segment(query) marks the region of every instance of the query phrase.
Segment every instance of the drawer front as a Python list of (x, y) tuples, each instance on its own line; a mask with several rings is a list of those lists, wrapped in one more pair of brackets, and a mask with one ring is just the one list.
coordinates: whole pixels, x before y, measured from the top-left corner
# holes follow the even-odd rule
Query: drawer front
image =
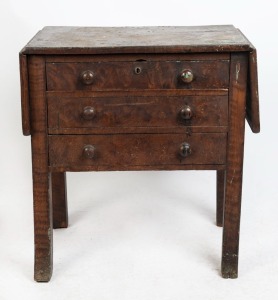
[(121, 90), (144, 89), (211, 89), (228, 88), (229, 80), (229, 60), (209, 60), (207, 61), (159, 61), (153, 62), (149, 61), (121, 62), (88, 62), (76, 63), (70, 62), (66, 63), (50, 62), (46, 63), (47, 91), (63, 91), (86, 90), (92, 91), (97, 90)]
[(70, 168), (94, 166), (110, 166), (114, 168), (117, 166), (123, 166), (172, 165), (205, 164), (225, 164), (226, 154), (226, 139), (227, 135), (225, 133), (209, 134), (204, 133), (200, 134), (195, 133), (190, 136), (183, 134), (125, 134), (103, 135), (56, 135), (49, 136), (49, 163), (51, 167), (64, 167), (70, 170)]
[(228, 114), (228, 100), (227, 96), (180, 96), (176, 97), (172, 96), (166, 97), (113, 97), (69, 98), (62, 98), (51, 95), (48, 99), (48, 125), (50, 129), (81, 128), (136, 127), (164, 127), (191, 126), (227, 126)]

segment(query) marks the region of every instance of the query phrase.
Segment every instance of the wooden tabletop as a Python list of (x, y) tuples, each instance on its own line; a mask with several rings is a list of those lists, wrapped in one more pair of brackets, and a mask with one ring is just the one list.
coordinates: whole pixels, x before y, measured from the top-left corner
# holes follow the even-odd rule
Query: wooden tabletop
[(150, 27), (52, 27), (45, 27), (40, 31), (36, 35), (22, 50), (21, 54), (94, 54), (139, 53), (177, 53), (200, 52), (208, 52), (245, 51), (249, 51), (253, 49), (252, 45), (241, 32), (232, 25), (216, 25), (214, 26)]

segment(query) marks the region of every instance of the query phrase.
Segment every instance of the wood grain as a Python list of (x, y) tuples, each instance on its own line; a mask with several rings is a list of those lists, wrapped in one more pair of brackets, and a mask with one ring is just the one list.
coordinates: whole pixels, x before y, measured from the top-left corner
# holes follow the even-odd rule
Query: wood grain
[(220, 171), (217, 171), (216, 182), (217, 182), (216, 191), (216, 195), (217, 199), (216, 204), (216, 225), (220, 227), (224, 226), (223, 225), (223, 211), (225, 199), (225, 182), (226, 172), (222, 170), (218, 170)]
[[(23, 134), (31, 134), (32, 150), (35, 248), (35, 281), (49, 281), (52, 273), (52, 228), (66, 228), (68, 224), (65, 171), (73, 171), (186, 170), (217, 170), (217, 226), (223, 226), (222, 276), (226, 278), (236, 278), (238, 274), (238, 258), (245, 114), (253, 132), (259, 132), (260, 128), (256, 50), (244, 35), (231, 25), (223, 26), (151, 27), (44, 27), (20, 52), (20, 64)], [(186, 106), (184, 116), (192, 115), (191, 120), (182, 120), (180, 110)], [(183, 79), (189, 83), (182, 82), (181, 73), (186, 69), (190, 70)], [(88, 78), (93, 80), (89, 85)]]
[[(225, 164), (226, 158), (226, 134), (222, 133), (212, 134), (194, 134), (188, 136), (181, 134), (153, 134), (101, 135), (79, 135), (49, 136), (49, 165), (55, 167), (59, 166), (69, 168), (76, 166), (82, 167), (89, 166), (106, 166), (118, 166), (122, 169), (123, 164), (128, 171), (128, 166), (137, 165), (145, 166), (150, 165), (198, 164)], [(186, 158), (181, 158), (179, 154), (179, 147), (183, 142), (187, 142), (191, 145), (192, 151), (191, 155)], [(83, 156), (83, 148), (87, 145), (92, 145), (96, 148), (94, 158), (88, 159)]]
[[(144, 127), (150, 129), (154, 127), (164, 127), (175, 132), (176, 127), (195, 126), (211, 127), (228, 126), (228, 96), (190, 96), (176, 97), (172, 96), (164, 97), (136, 97), (132, 96), (126, 97), (113, 97), (99, 98), (95, 97), (91, 98), (75, 98), (69, 97), (65, 98), (57, 97), (47, 97), (48, 103), (48, 125), (49, 129), (89, 128), (94, 129), (110, 128), (112, 134), (114, 128), (121, 128), (125, 127), (128, 133), (134, 127), (144, 131)], [(184, 120), (181, 115), (181, 111), (184, 106), (189, 106), (192, 111), (192, 118), (189, 120)], [(88, 120), (83, 117), (83, 112), (86, 107), (90, 107), (94, 109), (95, 113), (94, 117)]]
[(31, 134), (31, 126), (30, 113), (29, 92), (28, 73), (27, 56), (22, 54), (19, 55), (20, 68), (20, 72), (21, 92), (21, 102), (22, 122), (22, 130), (24, 135), (27, 136)]
[(34, 211), (35, 255), (35, 272), (34, 276), (36, 281), (49, 281), (52, 274), (52, 219), (51, 196), (51, 177), (48, 171), (48, 151), (47, 128), (47, 108), (45, 96), (45, 67), (44, 58), (40, 56), (33, 56), (28, 59), (28, 60), (30, 95), (30, 100), (32, 115), (32, 134), (31, 138), (32, 148), (33, 191)]
[(257, 60), (256, 49), (255, 49), (249, 53), (249, 67), (248, 90), (246, 106), (246, 118), (250, 126), (251, 130), (255, 133), (259, 133), (260, 131), (260, 126), (259, 105), (259, 98), (258, 85), (257, 64)]
[[(98, 90), (117, 90), (150, 89), (199, 89), (197, 88), (208, 89), (227, 88), (229, 81), (229, 60), (213, 60), (209, 61), (163, 61), (153, 62), (149, 61), (123, 62), (105, 62), (63, 63), (46, 63), (47, 85), (47, 90), (49, 91)], [(180, 76), (184, 69), (191, 69), (194, 75), (194, 80), (189, 84), (182, 82)], [(94, 75), (93, 83), (89, 85), (82, 83), (81, 75), (85, 70), (90, 70)], [(140, 68), (140, 73), (136, 74), (136, 68)]]
[(155, 61), (190, 61), (221, 60), (230, 60), (230, 53), (220, 52), (216, 53), (155, 53), (151, 53), (113, 54), (81, 55), (46, 55), (46, 63), (71, 63), (105, 62), (116, 62), (114, 61), (122, 62), (126, 62)]
[(231, 25), (216, 26), (183, 26), (177, 27), (173, 26), (169, 27), (110, 27), (45, 27), (30, 41), (22, 51), (25, 54), (83, 54), (144, 53), (155, 53), (216, 52), (239, 51), (249, 51), (251, 47), (250, 43), (238, 29)]
[(225, 187), (225, 199), (224, 218), (222, 256), (222, 276), (225, 278), (237, 278), (238, 274), (238, 262), (239, 240), (241, 201), (243, 162), (244, 139), (245, 119), (245, 112), (247, 81), (248, 54), (231, 54), (231, 81), (229, 103), (229, 126), (228, 137), (227, 160), (226, 180)]
[(52, 178), (52, 196), (53, 218), (53, 228), (67, 228), (68, 226), (68, 218), (67, 201), (66, 180), (66, 173), (60, 172), (52, 172), (51, 176)]

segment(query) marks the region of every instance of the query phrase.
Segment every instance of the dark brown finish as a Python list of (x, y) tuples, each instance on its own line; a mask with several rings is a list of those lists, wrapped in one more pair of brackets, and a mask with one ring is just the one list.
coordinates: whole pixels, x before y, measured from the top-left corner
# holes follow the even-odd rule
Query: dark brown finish
[(31, 56), (28, 60), (30, 95), (30, 102), (32, 113), (31, 117), (32, 127), (32, 135), (31, 139), (32, 145), (33, 186), (34, 216), (35, 246), (35, 272), (34, 276), (36, 281), (49, 281), (52, 274), (52, 221), (51, 198), (51, 177), (48, 172), (48, 150), (47, 127), (47, 108), (45, 98), (45, 66), (44, 59), (39, 56)]
[(177, 53), (220, 52), (249, 51), (254, 48), (241, 32), (232, 25), (210, 26), (150, 27), (57, 27), (44, 27), (26, 46), (22, 51), (26, 54), (55, 54), (118, 54), (141, 53)]
[(253, 131), (259, 132), (259, 115), (256, 50), (238, 29), (228, 26), (108, 28), (60, 27), (46, 27), (33, 38), (20, 54), (23, 131), (25, 135), (32, 134), (32, 150), (34, 193), (35, 260), (35, 280), (40, 281), (49, 281), (52, 270), (52, 223), (55, 228), (63, 228), (68, 226), (65, 171), (169, 170), (217, 170), (217, 225), (223, 227), (222, 275), (226, 278), (237, 278), (244, 133), (244, 121), (245, 115)]
[[(46, 64), (47, 82), (47, 91), (65, 91), (86, 90), (90, 91), (105, 90), (113, 90), (154, 89), (200, 89), (198, 88), (207, 89), (228, 88), (229, 82), (229, 60), (186, 61), (159, 61), (155, 62), (149, 61), (121, 62), (105, 62), (61, 63), (55, 62)], [(190, 80), (190, 76), (186, 82), (181, 77), (184, 69), (190, 69), (194, 74), (194, 81)], [(140, 72), (134, 71), (140, 67)], [(87, 78), (85, 81), (84, 76)]]
[(187, 105), (183, 107), (182, 108), (180, 111), (181, 118), (184, 120), (191, 120), (193, 116), (193, 112), (191, 107), (188, 105)]
[(222, 60), (230, 60), (230, 53), (221, 52), (215, 53), (208, 52), (200, 53), (168, 53), (143, 53), (109, 54), (110, 55), (105, 54), (89, 55), (91, 54), (83, 55), (78, 55), (74, 54), (68, 55), (46, 55), (45, 59), (47, 63), (74, 63), (105, 62), (141, 62), (148, 61), (152, 62), (161, 61), (199, 61)]
[(93, 83), (94, 79), (94, 73), (92, 71), (88, 70), (87, 70), (83, 72), (82, 71), (80, 78), (81, 76), (81, 80), (83, 84), (89, 85)]
[(216, 180), (217, 184), (216, 189), (217, 193), (216, 194), (217, 198), (216, 205), (216, 222), (217, 226), (222, 227), (223, 225), (223, 212), (225, 197), (225, 180), (226, 172), (222, 170), (218, 171), (217, 170), (217, 175)]
[[(85, 106), (82, 112), (81, 116), (84, 120), (89, 121), (87, 120), (92, 120), (95, 116), (96, 113), (94, 108), (90, 106)], [(60, 115), (58, 118), (60, 119)]]
[[(68, 170), (72, 166), (87, 166), (116, 165), (125, 165), (127, 171), (130, 165), (153, 165), (198, 164), (224, 164), (226, 157), (226, 134), (222, 133), (212, 134), (207, 134), (194, 134), (187, 136), (180, 134), (156, 134), (98, 135), (79, 135), (49, 136), (49, 162), (50, 166), (60, 167), (64, 166)], [(180, 155), (180, 145), (184, 142), (189, 142), (192, 154), (185, 159), (181, 159)], [(94, 159), (86, 159), (91, 156)]]
[(196, 126), (228, 126), (228, 96), (181, 96), (177, 97), (173, 96), (165, 97), (135, 97), (131, 96), (125, 97), (119, 97), (115, 96), (111, 97), (74, 98), (70, 97), (48, 97), (48, 112), (49, 116), (48, 125), (51, 129), (55, 128), (59, 129), (70, 128), (110, 128), (111, 132), (114, 132), (114, 128), (121, 128), (125, 127), (128, 132), (134, 127), (141, 127), (142, 131), (145, 126), (149, 129), (153, 127), (164, 127), (171, 128), (172, 132), (175, 132), (175, 127)]
[(244, 146), (244, 130), (245, 124), (244, 120), (245, 114), (246, 92), (247, 86), (247, 55), (243, 53), (241, 54), (236, 53), (231, 55), (231, 66), (230, 81), (231, 83), (229, 101), (229, 124), (226, 174), (225, 193), (224, 223), (223, 230), (222, 268), (222, 276), (225, 278), (237, 278), (238, 274), (238, 261), (239, 239), (240, 215), (241, 203), (242, 181), (243, 154)]
[(124, 165), (92, 165), (94, 164), (88, 165), (82, 165), (60, 166), (50, 166), (49, 169), (50, 172), (70, 172), (93, 171), (141, 171), (146, 170), (155, 171), (168, 170), (166, 171), (179, 170), (225, 170), (225, 165), (223, 164), (179, 164), (172, 165), (168, 164), (160, 165), (128, 165), (130, 166)]
[(53, 219), (53, 227), (54, 229), (59, 228), (67, 228), (68, 226), (68, 221), (67, 202), (66, 181), (66, 173), (58, 172), (52, 172), (52, 197)]
[(20, 67), (20, 71), (21, 91), (21, 100), (22, 120), (22, 127), (23, 133), (26, 137), (27, 136), (31, 134), (31, 130), (30, 111), (29, 96), (28, 77), (27, 56), (22, 54), (19, 55)]
[(83, 135), (92, 134), (112, 134), (110, 133), (117, 134), (127, 134), (125, 133), (131, 134), (135, 133), (142, 134), (140, 133), (154, 134), (158, 134), (173, 133), (173, 131), (178, 134), (190, 135), (194, 133), (226, 133), (228, 130), (228, 126), (214, 126), (210, 127), (200, 126), (190, 126), (190, 123), (188, 126), (172, 127), (166, 128), (168, 127), (123, 127), (110, 127), (88, 128), (76, 128), (54, 129), (49, 129), (49, 134), (55, 135), (56, 134), (63, 135), (74, 134), (78, 135), (79, 134)]
[(248, 90), (248, 94), (246, 106), (246, 118), (250, 126), (251, 130), (255, 133), (259, 133), (260, 131), (259, 105), (258, 86), (257, 64), (257, 60), (256, 49), (253, 49), (249, 54), (249, 77), (248, 84), (249, 82)]
[(96, 151), (95, 146), (91, 145), (85, 145), (83, 148), (83, 158), (87, 159), (91, 159), (95, 157), (95, 153)]
[(183, 158), (185, 158), (189, 156), (190, 155), (192, 151), (191, 152), (191, 147), (189, 143), (183, 143), (180, 145), (179, 152), (180, 156)]

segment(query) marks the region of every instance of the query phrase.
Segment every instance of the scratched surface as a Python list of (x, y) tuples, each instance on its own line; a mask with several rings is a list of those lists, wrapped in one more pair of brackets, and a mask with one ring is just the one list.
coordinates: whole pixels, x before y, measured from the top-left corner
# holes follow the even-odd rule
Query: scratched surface
[(21, 52), (25, 54), (81, 54), (114, 53), (161, 53), (166, 52), (171, 53), (198, 52), (225, 51), (248, 51), (253, 48), (252, 45), (241, 32), (232, 25), (223, 25), (219, 26), (186, 26), (177, 27), (173, 26), (169, 27), (64, 27), (44, 27), (26, 46)]

